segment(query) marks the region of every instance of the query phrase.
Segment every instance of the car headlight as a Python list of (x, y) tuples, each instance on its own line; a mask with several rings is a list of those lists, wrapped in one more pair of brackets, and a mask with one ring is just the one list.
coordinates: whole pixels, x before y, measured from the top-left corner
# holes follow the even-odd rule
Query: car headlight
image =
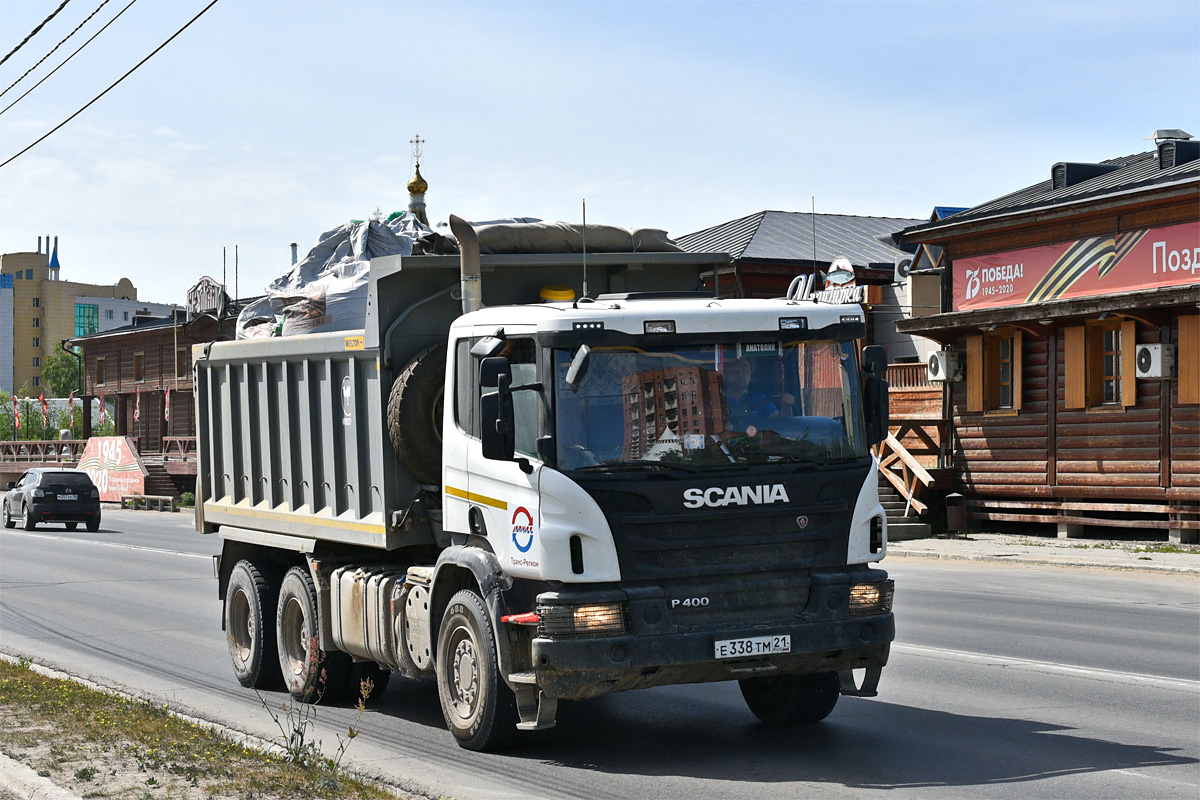
[(887, 580), (882, 582), (857, 584), (853, 585), (850, 592), (849, 610), (850, 616), (861, 616), (888, 613), (892, 607), (894, 588), (894, 580)]
[(539, 605), (537, 611), (539, 618), (539, 635), (555, 638), (578, 637), (592, 637), (624, 633), (626, 629), (623, 603), (598, 603), (582, 605)]

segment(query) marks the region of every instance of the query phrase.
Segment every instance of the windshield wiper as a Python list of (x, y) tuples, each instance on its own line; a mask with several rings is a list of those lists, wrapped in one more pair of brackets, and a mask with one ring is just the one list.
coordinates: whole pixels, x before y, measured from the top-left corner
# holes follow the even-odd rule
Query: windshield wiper
[(637, 472), (650, 470), (669, 471), (676, 470), (691, 474), (699, 472), (697, 468), (677, 463), (645, 460), (612, 462), (579, 467), (569, 471), (574, 472)]

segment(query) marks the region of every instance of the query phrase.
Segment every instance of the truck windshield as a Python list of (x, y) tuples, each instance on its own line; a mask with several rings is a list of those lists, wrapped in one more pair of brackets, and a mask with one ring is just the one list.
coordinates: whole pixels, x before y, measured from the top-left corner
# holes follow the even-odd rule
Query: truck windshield
[(622, 469), (719, 468), (737, 465), (797, 462), (825, 463), (857, 459), (866, 456), (856, 361), (852, 342), (777, 341), (648, 348), (621, 346), (592, 348), (588, 372), (575, 392), (564, 380), (573, 353), (555, 349), (556, 435), (558, 466), (563, 471), (612, 471)]

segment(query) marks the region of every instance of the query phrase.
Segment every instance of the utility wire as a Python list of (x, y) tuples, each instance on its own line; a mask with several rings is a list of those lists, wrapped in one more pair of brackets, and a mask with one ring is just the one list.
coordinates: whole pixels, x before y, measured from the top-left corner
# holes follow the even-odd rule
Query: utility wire
[(0, 164), (1, 169), (24, 154), (59, 130), (117, 86), (182, 33), (216, 4), (219, 0), (213, 0), (188, 22), (120, 78), (61, 123), (25, 148)]
[(18, 51), (35, 35), (61, 11), (71, 0), (63, 0), (56, 10), (38, 25), (12, 50), (0, 60), (0, 65), (2, 65), (14, 54)]
[(32, 92), (64, 66), (96, 38), (131, 7), (138, 0), (131, 0), (127, 5), (61, 63), (7, 106), (0, 110), (1, 116)]
[(72, 37), (98, 13), (111, 0), (102, 0), (101, 4), (82, 22), (56, 45), (44, 56), (35, 64), (31, 67), (7, 88), (0, 92), (0, 98), (9, 91), (50, 57), (58, 48)]

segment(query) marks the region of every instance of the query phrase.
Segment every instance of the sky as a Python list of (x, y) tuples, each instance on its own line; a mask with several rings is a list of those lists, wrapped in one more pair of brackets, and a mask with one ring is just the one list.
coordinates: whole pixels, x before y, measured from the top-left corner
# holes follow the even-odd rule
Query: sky
[[(934, 206), (973, 206), (1046, 179), (1056, 161), (1097, 161), (1149, 150), (1154, 129), (1181, 128), (1200, 137), (1200, 2), (1182, 2), (474, 2), (331, 0), (220, 0), (181, 35), (67, 125), (0, 169), (0, 253), (36, 251), (38, 235), (58, 236), (63, 279), (105, 284), (129, 277), (145, 301), (183, 304), (187, 289), (205, 274), (221, 279), (224, 250), (230, 294), (255, 295), (290, 266), (290, 242), (306, 253), (321, 233), (351, 220), (407, 208), (414, 134), (426, 140), (421, 163), (431, 221), (519, 216), (578, 221), (585, 198), (589, 222), (663, 228), (676, 237), (767, 209), (927, 219)], [(211, 0), (138, 0), (68, 64), (0, 116), (0, 162), (5, 162), (90, 102), (201, 11)], [(15, 82), (104, 1), (73, 0), (0, 67), (0, 92)], [(61, 0), (0, 0), (0, 53), (8, 53), (58, 6)], [(130, 2), (109, 0), (73, 38), (0, 98), (4, 110)]]

